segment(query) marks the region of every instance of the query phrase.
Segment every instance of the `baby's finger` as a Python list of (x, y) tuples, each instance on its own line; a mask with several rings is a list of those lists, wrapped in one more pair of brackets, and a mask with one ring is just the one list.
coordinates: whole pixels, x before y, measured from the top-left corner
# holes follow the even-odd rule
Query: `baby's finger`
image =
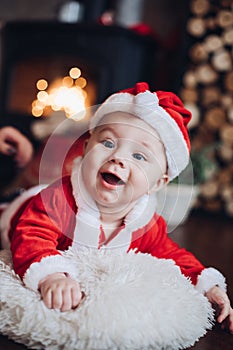
[(51, 309), (52, 307), (52, 294), (51, 290), (49, 290), (45, 293), (44, 294), (42, 289), (41, 292), (42, 299), (47, 308)]
[(80, 288), (72, 288), (71, 292), (72, 294), (72, 308), (76, 308), (80, 303), (84, 297), (86, 295), (82, 292), (81, 292)]
[(13, 146), (6, 143), (4, 143), (0, 145), (0, 151), (1, 153), (6, 155), (8, 156), (12, 156), (16, 154), (16, 148)]
[(26, 140), (24, 140), (24, 142), (18, 145), (17, 153), (15, 159), (18, 164), (19, 167), (23, 167), (24, 166), (32, 159), (33, 153), (33, 148), (30, 142)]
[(229, 330), (233, 335), (233, 309), (231, 308), (230, 307), (229, 321), (228, 319), (229, 325)]
[(62, 293), (62, 297), (63, 301), (61, 309), (62, 312), (68, 311), (72, 309), (72, 298), (71, 289), (69, 288), (65, 288), (67, 289), (64, 289)]
[(52, 292), (52, 308), (54, 309), (61, 310), (63, 303), (63, 299), (62, 292), (60, 288), (56, 288), (56, 290)]
[(217, 319), (219, 323), (221, 323), (229, 316), (230, 310), (230, 303), (228, 301), (224, 301), (226, 302), (222, 303), (219, 305), (220, 309), (220, 313)]

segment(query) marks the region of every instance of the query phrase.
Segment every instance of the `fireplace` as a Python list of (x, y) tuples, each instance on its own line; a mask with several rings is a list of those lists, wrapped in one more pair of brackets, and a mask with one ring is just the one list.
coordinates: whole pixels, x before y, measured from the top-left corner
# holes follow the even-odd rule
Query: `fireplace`
[[(155, 47), (154, 43), (150, 38), (139, 35), (132, 31), (121, 27), (79, 23), (75, 24), (55, 22), (20, 22), (6, 23), (2, 31), (2, 57), (0, 91), (1, 104), (0, 108), (1, 114), (4, 118), (14, 115), (41, 117), (50, 115), (54, 108), (44, 108), (43, 113), (39, 109), (39, 102), (35, 108), (39, 90), (37, 86), (38, 81), (45, 80), (44, 99), (47, 92), (51, 95), (51, 89), (57, 84), (63, 85), (68, 89), (73, 87), (82, 91), (85, 96), (85, 103), (87, 107), (101, 102), (111, 93), (124, 88), (129, 87), (139, 81), (145, 80), (151, 82), (153, 62)], [(72, 68), (79, 72), (76, 77), (72, 78), (69, 73)]]
[[(0, 107), (1, 125), (13, 125), (26, 134), (34, 141), (31, 132), (31, 124), (38, 120), (43, 120), (48, 117), (54, 118), (57, 113), (62, 113), (68, 118), (78, 114), (80, 119), (86, 117), (85, 113), (78, 113), (80, 110), (84, 110), (93, 105), (99, 104), (111, 93), (134, 85), (138, 81), (147, 81), (152, 84), (155, 48), (155, 43), (151, 37), (140, 35), (133, 31), (119, 26), (106, 26), (95, 23), (64, 23), (63, 22), (15, 22), (7, 23), (2, 29), (2, 50), (0, 80)], [(8, 170), (4, 159), (4, 171), (1, 175), (1, 183), (8, 182), (14, 172), (12, 168)], [(68, 100), (72, 100), (76, 107), (70, 105)]]

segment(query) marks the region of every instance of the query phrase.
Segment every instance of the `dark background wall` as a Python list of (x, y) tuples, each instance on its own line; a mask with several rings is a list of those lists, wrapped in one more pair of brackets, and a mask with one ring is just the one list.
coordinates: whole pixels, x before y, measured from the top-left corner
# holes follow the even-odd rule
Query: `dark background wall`
[[(183, 70), (187, 58), (185, 54), (186, 40), (186, 24), (189, 13), (189, 1), (185, 0), (174, 1), (174, 0), (84, 0), (79, 2), (82, 6), (86, 8), (87, 13), (85, 13), (82, 20), (96, 21), (98, 16), (106, 10), (112, 10), (115, 14), (117, 23), (121, 25), (125, 26), (142, 22), (150, 26), (153, 31), (158, 44), (157, 57), (155, 65), (159, 65), (155, 79), (155, 88), (160, 89), (164, 89), (177, 90)], [(51, 0), (47, 1), (33, 0), (0, 0), (0, 22), (3, 24), (8, 21), (40, 20), (45, 21), (54, 21), (59, 20), (59, 12), (61, 8), (68, 1), (60, 0)]]

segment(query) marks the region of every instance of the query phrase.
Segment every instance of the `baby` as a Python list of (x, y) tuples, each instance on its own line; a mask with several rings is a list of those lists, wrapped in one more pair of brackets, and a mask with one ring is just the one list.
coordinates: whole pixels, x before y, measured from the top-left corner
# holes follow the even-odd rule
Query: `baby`
[(75, 245), (80, 250), (84, 247), (103, 249), (116, 249), (127, 252), (133, 249), (137, 252), (147, 253), (158, 258), (173, 259), (184, 275), (188, 277), (199, 291), (207, 296), (210, 302), (218, 306), (220, 310), (217, 321), (224, 324), (227, 320), (229, 329), (233, 333), (233, 312), (226, 291), (225, 280), (222, 274), (214, 268), (206, 268), (189, 252), (181, 248), (168, 237), (164, 219), (156, 213), (156, 193), (159, 189), (177, 176), (185, 168), (189, 161), (190, 145), (187, 128), (191, 116), (177, 96), (172, 93), (159, 91), (152, 93), (146, 83), (137, 83), (134, 88), (122, 91), (111, 96), (98, 108), (90, 122), (90, 136), (84, 147), (83, 155), (75, 160), (70, 176), (65, 176), (23, 203), (12, 219), (9, 234), (15, 272), (20, 275), (26, 286), (34, 290), (39, 290), (46, 306), (64, 311), (77, 307), (82, 299), (82, 293), (72, 264), (60, 253)]

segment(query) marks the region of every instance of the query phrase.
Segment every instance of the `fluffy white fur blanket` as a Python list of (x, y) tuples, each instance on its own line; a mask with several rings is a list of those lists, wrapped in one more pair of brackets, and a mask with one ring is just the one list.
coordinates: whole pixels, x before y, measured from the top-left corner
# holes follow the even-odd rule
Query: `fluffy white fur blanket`
[(40, 294), (25, 288), (18, 277), (12, 270), (11, 254), (6, 250), (0, 252), (0, 332), (32, 349), (96, 350), (115, 349), (125, 350), (142, 349), (182, 349), (192, 345), (211, 328), (213, 321), (213, 311), (207, 299), (196, 291), (189, 281), (180, 272), (179, 268), (175, 266), (172, 260), (163, 260), (154, 258), (148, 255), (131, 253), (125, 254), (112, 251), (96, 250), (92, 251), (88, 249), (80, 253), (71, 250), (65, 253), (66, 258), (72, 260), (77, 269), (78, 276), (86, 295), (84, 302), (75, 310), (63, 313), (46, 308), (40, 298)]

